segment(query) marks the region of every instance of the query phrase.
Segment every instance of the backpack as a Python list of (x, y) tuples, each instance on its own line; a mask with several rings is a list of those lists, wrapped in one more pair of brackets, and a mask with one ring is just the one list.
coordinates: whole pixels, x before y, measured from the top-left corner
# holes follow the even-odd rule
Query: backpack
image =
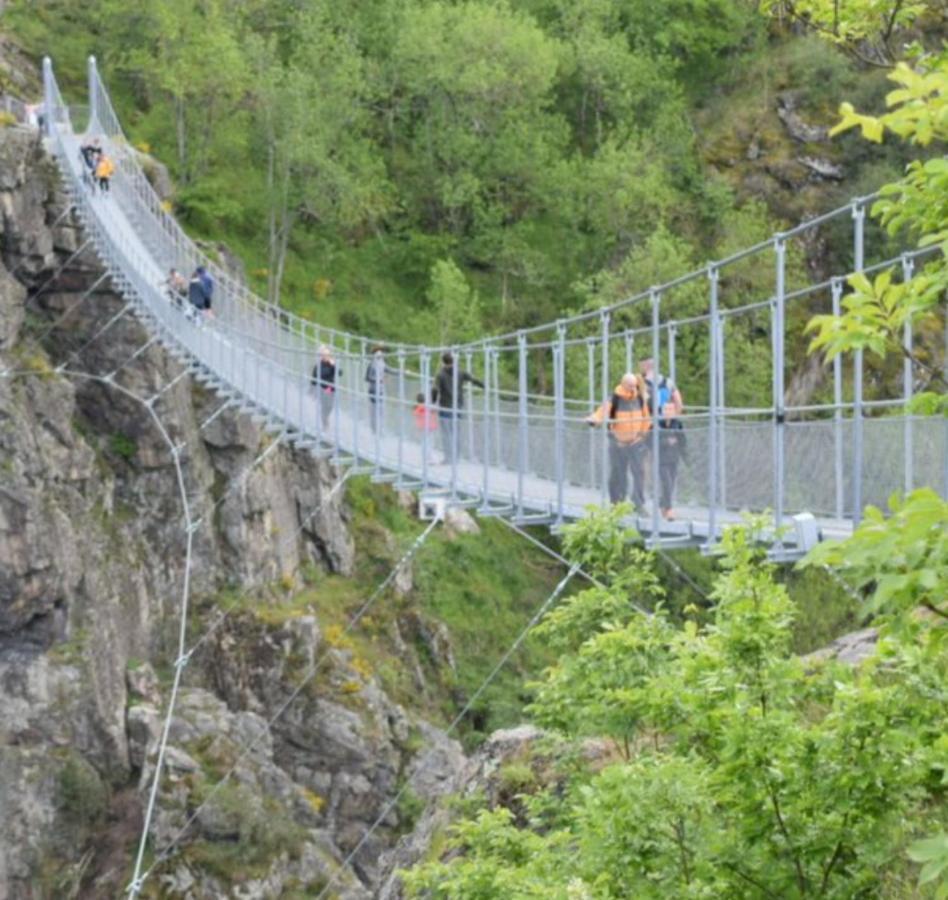
[(651, 383), (649, 383), (648, 408), (651, 415), (655, 415), (655, 405), (654, 407), (655, 392), (658, 396), (658, 409), (663, 410), (667, 403), (671, 401), (673, 394), (673, 390), (670, 386), (666, 376), (661, 376), (657, 388), (652, 387)]

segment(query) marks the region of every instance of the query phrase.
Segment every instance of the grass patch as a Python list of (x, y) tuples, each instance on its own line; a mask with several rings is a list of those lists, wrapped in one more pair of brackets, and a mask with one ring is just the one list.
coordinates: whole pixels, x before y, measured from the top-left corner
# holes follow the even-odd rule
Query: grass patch
[(127, 462), (131, 462), (134, 458), (137, 452), (137, 444), (135, 440), (124, 433), (116, 432), (110, 435), (109, 442), (109, 447), (112, 452)]

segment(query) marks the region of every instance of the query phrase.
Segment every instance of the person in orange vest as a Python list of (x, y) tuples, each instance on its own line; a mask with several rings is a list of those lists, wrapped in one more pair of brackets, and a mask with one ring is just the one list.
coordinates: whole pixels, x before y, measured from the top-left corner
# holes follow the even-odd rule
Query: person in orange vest
[(416, 396), (416, 404), (413, 411), (415, 426), (419, 436), (419, 442), (424, 446), (425, 442), (424, 435), (425, 431), (430, 435), (427, 443), (429, 461), (436, 461), (432, 439), (434, 434), (438, 429), (438, 416), (434, 409), (426, 403), (425, 394), (420, 392)]
[(110, 157), (106, 154), (102, 153), (96, 165), (95, 174), (101, 192), (108, 192), (110, 188), (110, 180), (115, 170), (114, 164)]
[(632, 498), (636, 511), (641, 511), (645, 504), (644, 489), (645, 459), (648, 448), (647, 436), (651, 426), (646, 385), (642, 377), (631, 372), (625, 374), (609, 399), (587, 418), (586, 422), (592, 426), (608, 421), (609, 459), (609, 470), (608, 490), (611, 503), (624, 501), (628, 495), (628, 473), (631, 468), (633, 484)]

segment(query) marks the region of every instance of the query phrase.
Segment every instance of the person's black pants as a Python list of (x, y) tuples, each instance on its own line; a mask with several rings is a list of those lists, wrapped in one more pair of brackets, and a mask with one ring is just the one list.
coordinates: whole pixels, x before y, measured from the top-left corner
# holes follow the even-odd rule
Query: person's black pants
[(637, 511), (641, 511), (645, 506), (644, 485), (644, 464), (647, 451), (647, 440), (641, 440), (635, 443), (621, 443), (610, 437), (609, 442), (609, 480), (608, 485), (610, 500), (613, 504), (628, 499), (628, 479), (630, 470), (632, 475), (632, 501)]
[(449, 410), (440, 410), (438, 415), (439, 417), (439, 425), (444, 462), (450, 464), (455, 459), (457, 422), (460, 417)]
[(99, 185), (100, 191), (104, 193), (110, 191), (110, 179), (106, 177), (107, 178), (99, 178)]

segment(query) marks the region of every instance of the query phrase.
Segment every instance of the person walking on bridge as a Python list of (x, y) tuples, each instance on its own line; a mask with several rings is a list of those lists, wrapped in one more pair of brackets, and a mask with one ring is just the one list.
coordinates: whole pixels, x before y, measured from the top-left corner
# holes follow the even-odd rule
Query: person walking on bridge
[(101, 193), (108, 193), (110, 190), (110, 185), (111, 179), (115, 171), (115, 165), (111, 158), (106, 153), (101, 153), (96, 164), (95, 175)]
[(365, 375), (365, 381), (367, 385), (367, 393), (369, 401), (370, 425), (373, 432), (380, 434), (384, 423), (384, 408), (385, 376), (397, 372), (385, 363), (384, 348), (376, 345), (372, 350), (372, 356), (367, 367)]
[(450, 464), (456, 459), (457, 437), (457, 424), (461, 417), (463, 408), (463, 389), (465, 384), (473, 384), (483, 389), (485, 384), (467, 372), (455, 368), (453, 353), (445, 352), (442, 357), (442, 365), (436, 377), (432, 392), (432, 402), (437, 404), (441, 430), (442, 446), (445, 464)]
[(686, 451), (686, 440), (683, 423), (680, 418), (683, 411), (682, 397), (678, 387), (671, 379), (656, 372), (655, 362), (649, 357), (640, 362), (639, 370), (648, 390), (650, 415), (656, 420), (659, 431), (659, 485), (653, 491), (663, 517), (667, 520), (674, 520), (673, 498), (679, 463)]
[(329, 347), (323, 344), (319, 349), (319, 359), (312, 372), (311, 382), (318, 393), (322, 428), (326, 431), (335, 403), (336, 381), (337, 375), (341, 375), (341, 369), (338, 369)]
[(204, 311), (207, 307), (207, 299), (204, 282), (201, 280), (200, 267), (193, 272), (188, 284), (188, 298), (190, 306), (189, 314), (189, 318), (197, 324), (202, 324), (203, 320)]
[(83, 180), (89, 187), (93, 193), (96, 185), (96, 171), (97, 165), (102, 155), (102, 150), (100, 139), (96, 137), (85, 143), (80, 146), (80, 154), (84, 167)]
[(629, 372), (624, 375), (608, 400), (585, 420), (589, 425), (594, 426), (607, 422), (609, 467), (608, 486), (610, 501), (615, 504), (628, 498), (628, 475), (631, 468), (633, 484), (632, 498), (636, 511), (642, 511), (645, 505), (644, 488), (644, 465), (648, 444), (647, 438), (651, 425), (648, 409), (647, 389), (641, 376)]
[(213, 318), (212, 306), (212, 302), (215, 286), (215, 281), (211, 275), (203, 265), (196, 268), (196, 273), (200, 279), (204, 295), (204, 310), (205, 318)]

